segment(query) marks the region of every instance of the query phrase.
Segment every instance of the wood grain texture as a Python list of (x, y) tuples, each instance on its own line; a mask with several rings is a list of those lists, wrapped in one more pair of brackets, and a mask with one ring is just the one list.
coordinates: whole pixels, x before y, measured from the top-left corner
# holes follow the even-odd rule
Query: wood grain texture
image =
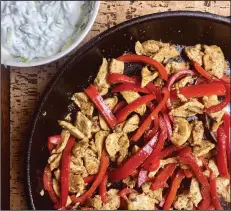
[[(38, 67), (28, 68), (11, 68), (10, 87), (10, 102), (11, 108), (10, 110), (11, 132), (10, 136), (11, 140), (10, 148), (11, 152), (10, 157), (10, 174), (11, 178), (10, 182), (11, 188), (11, 202), (10, 200), (11, 209), (27, 209), (27, 204), (25, 199), (23, 166), (25, 165), (25, 154), (27, 146), (28, 129), (31, 123), (31, 119), (36, 105), (45, 87), (57, 70), (63, 63), (66, 58), (62, 59), (57, 62)], [(84, 42), (89, 40), (101, 32), (115, 25), (132, 18), (148, 14), (165, 11), (184, 10), (211, 12), (219, 15), (230, 16), (230, 1), (107, 1), (102, 1), (96, 21), (91, 31), (86, 38)]]
[(1, 78), (1, 130), (1, 188), (2, 192), (1, 197), (1, 210), (6, 210), (10, 209), (10, 179), (9, 181), (10, 175), (10, 152), (9, 154), (10, 148), (10, 129), (9, 125), (10, 115), (10, 106), (9, 108), (10, 102), (10, 70), (1, 65), (1, 72), (0, 70)]

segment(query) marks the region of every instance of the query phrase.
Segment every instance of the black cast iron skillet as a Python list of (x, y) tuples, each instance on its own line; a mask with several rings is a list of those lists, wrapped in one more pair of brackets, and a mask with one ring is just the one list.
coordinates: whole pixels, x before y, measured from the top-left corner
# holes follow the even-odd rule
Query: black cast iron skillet
[(27, 162), (27, 185), (30, 204), (32, 209), (47, 210), (52, 209), (52, 204), (47, 194), (41, 197), (40, 192), (43, 188), (42, 177), (43, 171), (48, 159), (48, 151), (46, 145), (47, 141), (47, 137), (53, 134), (59, 134), (61, 130), (57, 123), (57, 119), (62, 119), (68, 110), (72, 110), (72, 106), (70, 106), (70, 96), (75, 92), (81, 91), (89, 85), (94, 79), (101, 63), (103, 57), (110, 58), (115, 58), (127, 51), (134, 52), (134, 45), (136, 41), (145, 41), (149, 39), (160, 40), (164, 42), (170, 42), (174, 44), (187, 45), (194, 45), (199, 43), (208, 44), (214, 44), (221, 47), (227, 59), (231, 62), (230, 25), (230, 19), (206, 13), (196, 12), (180, 12), (167, 12), (149, 15), (133, 19), (116, 26), (99, 35), (86, 44), (74, 55), (70, 58), (57, 74), (47, 89), (43, 98), (38, 107), (33, 124), (29, 144)]

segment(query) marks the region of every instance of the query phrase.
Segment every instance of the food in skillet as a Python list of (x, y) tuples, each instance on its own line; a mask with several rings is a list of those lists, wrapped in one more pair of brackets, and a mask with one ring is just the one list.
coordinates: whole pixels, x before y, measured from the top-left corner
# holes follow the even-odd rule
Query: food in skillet
[[(225, 73), (228, 67), (221, 49), (217, 46), (198, 45), (185, 47), (180, 51), (172, 44), (149, 40), (143, 43), (137, 42), (135, 46), (136, 54), (125, 54), (116, 59), (108, 60), (104, 58), (94, 82), (81, 92), (75, 93), (72, 98), (78, 109), (73, 120), (68, 114), (67, 119), (58, 121), (63, 130), (60, 135), (53, 135), (48, 138), (49, 159), (44, 171), (44, 188), (48, 193), (56, 209), (108, 210), (125, 209), (134, 210), (173, 209), (184, 210), (201, 209), (222, 209), (220, 198), (230, 203), (230, 115), (223, 109), (230, 103), (230, 78)], [(126, 75), (126, 69), (134, 62), (142, 65), (135, 75)]]

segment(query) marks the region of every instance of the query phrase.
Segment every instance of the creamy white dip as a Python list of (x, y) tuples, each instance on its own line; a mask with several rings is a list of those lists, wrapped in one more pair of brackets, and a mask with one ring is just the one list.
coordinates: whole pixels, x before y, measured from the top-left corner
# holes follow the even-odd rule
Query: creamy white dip
[(72, 38), (78, 29), (78, 22), (79, 22), (83, 12), (81, 8), (85, 2), (81, 1), (1, 1), (1, 47), (8, 52), (14, 57), (27, 61), (37, 58), (42, 58), (51, 56), (56, 54), (72, 42)]

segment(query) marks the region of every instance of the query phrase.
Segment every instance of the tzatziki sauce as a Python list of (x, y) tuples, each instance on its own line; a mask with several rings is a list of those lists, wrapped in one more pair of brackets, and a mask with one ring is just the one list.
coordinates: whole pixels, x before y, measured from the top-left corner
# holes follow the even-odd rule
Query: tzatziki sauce
[(14, 57), (16, 58), (20, 58), (26, 61), (30, 61), (34, 59), (45, 58), (56, 54), (66, 47), (71, 44), (74, 35), (78, 29), (78, 23), (82, 15), (81, 6), (85, 3), (82, 1), (1, 1), (1, 47)]

